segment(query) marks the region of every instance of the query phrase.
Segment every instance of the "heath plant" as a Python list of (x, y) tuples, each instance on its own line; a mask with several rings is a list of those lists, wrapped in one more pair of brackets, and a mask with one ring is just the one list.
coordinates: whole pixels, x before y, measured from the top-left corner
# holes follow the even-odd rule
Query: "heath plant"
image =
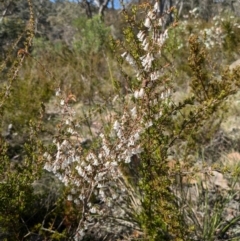
[[(240, 76), (239, 69), (232, 71), (217, 68), (210, 53), (208, 40), (201, 33), (189, 34), (186, 44), (187, 57), (182, 60), (188, 68), (190, 78), (185, 97), (176, 101), (176, 63), (174, 59), (177, 51), (171, 38), (178, 27), (177, 12), (174, 7), (161, 14), (159, 1), (153, 5), (145, 3), (129, 10), (123, 8), (122, 15), (126, 23), (123, 41), (111, 41), (113, 52), (119, 63), (119, 68), (126, 80), (123, 85), (122, 81), (109, 77), (117, 92), (113, 99), (84, 114), (84, 118), (78, 118), (75, 107), (77, 100), (76, 96), (70, 92), (65, 93), (60, 87), (55, 89), (58, 103), (55, 107), (60, 117), (60, 121), (56, 126), (56, 132), (51, 138), (49, 148), (41, 148), (40, 159), (44, 169), (62, 182), (67, 193), (63, 198), (70, 210), (75, 209), (71, 214), (74, 225), (61, 233), (52, 220), (46, 228), (48, 213), (44, 216), (42, 224), (34, 226), (42, 233), (53, 233), (52, 239), (89, 240), (97, 239), (116, 240), (121, 237), (132, 240), (177, 240), (214, 240), (216, 232), (220, 229), (222, 235), (239, 221), (237, 217), (231, 220), (231, 225), (222, 224), (222, 216), (224, 208), (235, 195), (225, 197), (211, 206), (206, 194), (202, 200), (205, 206), (203, 218), (199, 221), (191, 202), (184, 194), (184, 185), (190, 184), (190, 180), (197, 174), (212, 175), (213, 167), (208, 166), (198, 169), (198, 161), (195, 155), (211, 138), (219, 128), (219, 124), (226, 99), (237, 92), (240, 86)], [(26, 56), (33, 37), (33, 19), (31, 14), (31, 30), (24, 49), (19, 49), (16, 64), (13, 64), (9, 84), (2, 90), (0, 98), (0, 109), (4, 105), (12, 85)], [(40, 153), (33, 148), (29, 151), (34, 157), (31, 161), (37, 161), (36, 155)], [(169, 15), (173, 16), (176, 21), (166, 25)], [(144, 18), (138, 21), (136, 16), (140, 11)], [(100, 29), (104, 27), (93, 18), (90, 23), (99, 23)], [(213, 206), (213, 215), (209, 215), (209, 210)], [(127, 64), (128, 73), (124, 72)], [(90, 38), (93, 34), (89, 30)], [(176, 42), (181, 45), (181, 41)]]
[[(114, 50), (119, 49), (123, 53), (118, 57), (120, 65), (125, 61), (132, 67), (132, 82), (128, 84), (127, 95), (121, 96), (120, 91), (113, 101), (123, 107), (112, 119), (106, 131), (102, 132), (101, 127), (93, 138), (91, 147), (87, 150), (79, 147), (79, 141), (83, 139), (78, 130), (83, 124), (74, 118), (74, 110), (71, 106), (74, 96), (62, 96), (61, 90), (57, 90), (56, 94), (60, 97), (60, 109), (63, 115), (63, 120), (59, 128), (59, 134), (53, 141), (56, 146), (56, 154), (45, 153), (46, 161), (44, 168), (54, 173), (67, 187), (72, 187), (67, 198), (79, 206), (82, 217), (75, 235), (75, 240), (81, 240), (91, 230), (98, 230), (98, 236), (102, 232), (111, 239), (116, 239), (116, 235), (124, 232), (134, 236), (137, 232), (144, 240), (196, 240), (195, 235), (186, 219), (183, 199), (179, 196), (177, 178), (182, 179), (186, 172), (196, 161), (191, 156), (202, 144), (207, 142), (211, 137), (205, 134), (213, 135), (215, 130), (219, 127), (219, 123), (214, 121), (219, 117), (225, 99), (237, 92), (239, 85), (239, 74), (226, 71), (219, 71), (219, 78), (212, 73), (214, 67), (203, 40), (197, 35), (190, 35), (188, 41), (188, 62), (191, 72), (190, 88), (186, 98), (179, 102), (174, 102), (174, 62), (170, 62), (166, 56), (171, 49), (165, 49), (169, 36), (169, 31), (174, 31), (179, 22), (174, 22), (166, 28), (162, 28), (167, 15), (176, 13), (174, 7), (160, 16), (160, 6), (157, 1), (154, 5), (144, 4), (139, 8), (145, 12), (145, 19), (137, 23), (135, 15), (139, 9), (133, 7), (130, 14), (125, 8), (122, 12), (128, 26), (124, 30), (125, 41), (119, 42), (113, 42)], [(169, 169), (169, 157), (172, 153), (182, 157), (183, 166), (181, 168), (179, 159), (173, 169)], [(130, 170), (135, 164), (135, 170)], [(121, 82), (115, 85), (120, 86)]]

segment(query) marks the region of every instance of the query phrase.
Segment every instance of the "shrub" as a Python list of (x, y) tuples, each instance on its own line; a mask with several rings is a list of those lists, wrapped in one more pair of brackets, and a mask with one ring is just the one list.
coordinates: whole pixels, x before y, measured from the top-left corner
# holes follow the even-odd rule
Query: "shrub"
[[(166, 29), (162, 27), (166, 15), (176, 13), (174, 8), (160, 16), (160, 3), (156, 2), (153, 7), (147, 4), (132, 8), (130, 13), (123, 9), (123, 17), (126, 21), (123, 41), (111, 41), (113, 52), (118, 60), (120, 70), (126, 79), (126, 85), (122, 87), (122, 82), (112, 78), (116, 93), (114, 100), (102, 103), (103, 98), (99, 98), (90, 110), (83, 113), (84, 118), (78, 118), (74, 105), (77, 97), (70, 92), (65, 93), (59, 87), (56, 91), (60, 121), (48, 147), (36, 149), (36, 141), (27, 147), (31, 162), (27, 169), (24, 161), (19, 167), (23, 167), (18, 185), (13, 185), (19, 172), (9, 172), (14, 176), (7, 181), (18, 199), (23, 192), (23, 210), (27, 212), (31, 206), (32, 184), (35, 176), (30, 175), (30, 179), (23, 179), (34, 166), (38, 171), (41, 166), (36, 166), (38, 157), (47, 172), (51, 173), (63, 183), (65, 188), (59, 185), (60, 190), (64, 189), (67, 193), (59, 192), (64, 196), (56, 204), (56, 208), (51, 206), (41, 218), (45, 221), (36, 224), (33, 230), (47, 238), (58, 239), (72, 238), (76, 240), (92, 239), (101, 239), (116, 240), (121, 237), (128, 239), (159, 240), (214, 240), (218, 237), (222, 238), (238, 221), (240, 217), (234, 217), (229, 224), (224, 219), (224, 210), (236, 194), (231, 190), (220, 199), (209, 201), (209, 190), (202, 188), (199, 202), (194, 202), (186, 196), (185, 192), (193, 177), (202, 174), (206, 176), (214, 175), (214, 165), (206, 164), (200, 165), (196, 155), (209, 141), (219, 129), (222, 113), (225, 107), (225, 100), (239, 90), (239, 69), (232, 71), (215, 68), (216, 55), (211, 52), (224, 47), (224, 42), (200, 32), (195, 34), (191, 33), (187, 36), (189, 41), (180, 41), (177, 36), (179, 23), (175, 21)], [(87, 38), (76, 47), (94, 56), (101, 48), (103, 43), (101, 32), (104, 27), (98, 19), (90, 19), (87, 31)], [(186, 49), (184, 66), (187, 66), (188, 89), (181, 99), (177, 99), (176, 95), (179, 66), (178, 46), (174, 46), (174, 39)], [(8, 195), (9, 209), (14, 211), (13, 216), (22, 217), (21, 210), (12, 209), (17, 199)], [(87, 46), (94, 46), (98, 49), (89, 49), (85, 46), (86, 40), (95, 38), (92, 28), (96, 30), (98, 41)], [(138, 11), (146, 13), (144, 19), (137, 21)], [(20, 57), (20, 64), (26, 56), (26, 50)], [(10, 166), (3, 164), (2, 173), (7, 172), (4, 168)], [(198, 218), (198, 212), (203, 212), (202, 218)], [(10, 83), (17, 78), (14, 74)], [(25, 191), (31, 188), (30, 195)], [(92, 126), (97, 123), (97, 130)], [(17, 70), (21, 66), (18, 61)], [(235, 174), (236, 182), (239, 174)], [(3, 94), (2, 101), (7, 97)], [(5, 194), (5, 188), (0, 193)], [(19, 227), (16, 222), (13, 227)], [(73, 223), (69, 228), (69, 221)], [(214, 44), (209, 44), (210, 39)], [(64, 227), (63, 222), (68, 223)], [(11, 227), (9, 222), (7, 228)], [(125, 92), (120, 91), (124, 88)]]

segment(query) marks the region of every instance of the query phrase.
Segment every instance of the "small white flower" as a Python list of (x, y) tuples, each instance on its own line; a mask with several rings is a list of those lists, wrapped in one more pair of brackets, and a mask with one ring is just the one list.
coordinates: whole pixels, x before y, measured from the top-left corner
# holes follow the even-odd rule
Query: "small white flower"
[(67, 140), (64, 140), (61, 145), (62, 146), (68, 146), (68, 144), (69, 144)]
[(149, 43), (146, 43), (144, 46), (143, 50), (148, 51), (149, 47)]
[(132, 108), (130, 112), (131, 112), (131, 116), (135, 119), (137, 116), (137, 110), (136, 106)]
[(76, 169), (78, 172), (78, 173), (81, 177), (85, 177), (86, 175), (83, 169), (79, 166), (77, 166)]
[(140, 139), (140, 136), (138, 132), (134, 134), (134, 138), (136, 142), (137, 141)]
[(118, 164), (116, 161), (112, 161), (114, 162), (111, 162), (111, 166), (115, 167), (119, 165)]
[(137, 99), (139, 99), (143, 98), (144, 94), (144, 88), (142, 88), (138, 91), (137, 89), (134, 93), (134, 97)]
[(66, 102), (62, 99), (61, 98), (60, 105), (62, 105), (62, 107), (65, 103)]
[(151, 120), (145, 124), (145, 127), (148, 128), (152, 126), (153, 124), (153, 122)]
[(58, 96), (62, 93), (61, 92), (60, 88), (58, 88), (55, 93), (56, 96)]
[(75, 180), (74, 183), (77, 187), (80, 187), (81, 182), (79, 180)]
[(135, 155), (139, 154), (143, 152), (143, 149), (139, 146), (137, 147), (132, 150), (132, 154)]
[(100, 189), (99, 191), (99, 195), (102, 197), (106, 196), (105, 195), (104, 191), (102, 190), (104, 189)]
[(152, 27), (151, 26), (151, 22), (149, 17), (147, 17), (144, 22), (144, 26), (148, 28)]
[(140, 58), (142, 61), (142, 66), (143, 66), (145, 70), (149, 70), (152, 66), (152, 62), (154, 59), (153, 55), (151, 54), (153, 53), (149, 53), (145, 56), (143, 56)]
[(49, 172), (53, 171), (52, 170), (52, 166), (48, 163), (46, 162), (43, 168)]
[(109, 156), (110, 152), (110, 149), (105, 145), (102, 146), (102, 147), (104, 151), (106, 156)]
[(99, 164), (98, 160), (96, 159), (98, 158), (95, 158), (93, 164), (94, 166), (98, 166)]
[(145, 37), (145, 35), (143, 31), (141, 30), (137, 35), (137, 36), (140, 42), (141, 40), (141, 42), (144, 41)]
[(72, 201), (73, 199), (72, 195), (68, 195), (67, 198), (68, 201)]
[(117, 131), (120, 129), (120, 125), (118, 121), (116, 120), (113, 125), (113, 129)]
[(135, 62), (133, 58), (130, 54), (127, 54), (126, 59), (127, 62), (131, 65), (135, 65)]
[(154, 20), (156, 17), (155, 13), (153, 11), (149, 11), (147, 15), (150, 19)]
[(74, 132), (75, 131), (71, 128), (68, 128), (67, 131), (68, 133), (73, 134)]
[(155, 10), (153, 11), (160, 12), (160, 10), (159, 1), (155, 1), (157, 2), (155, 3), (153, 9)]
[(77, 199), (75, 199), (74, 202), (77, 206), (78, 205), (80, 204), (80, 201)]
[(103, 165), (107, 168), (110, 166), (110, 162), (108, 161)]
[(122, 130), (120, 129), (117, 131), (117, 135), (119, 139), (123, 139), (124, 138), (123, 135)]
[(114, 200), (118, 198), (118, 195), (114, 192), (112, 195), (112, 197)]
[(152, 81), (157, 80), (160, 76), (161, 72), (160, 74), (160, 71), (154, 71), (156, 72), (152, 72), (150, 75), (151, 82)]
[(84, 194), (80, 194), (79, 197), (80, 200), (84, 200), (85, 199), (85, 195)]
[(127, 156), (125, 160), (125, 163), (130, 163), (131, 161), (131, 156)]
[(94, 215), (97, 211), (98, 210), (94, 207), (93, 207), (89, 210), (91, 214), (92, 212)]
[(135, 142), (134, 143), (134, 139), (135, 138), (131, 137), (130, 136), (129, 141), (127, 145), (129, 147), (134, 146)]
[(144, 88), (141, 88), (139, 92), (139, 98), (143, 98), (144, 94)]
[(139, 91), (137, 89), (134, 93), (134, 96), (137, 100), (139, 97)]
[(88, 172), (92, 172), (92, 167), (89, 163), (89, 165), (85, 167), (85, 170)]
[(121, 57), (124, 58), (125, 58), (125, 57), (127, 54), (127, 52), (123, 52), (125, 53), (121, 54)]
[(162, 18), (160, 18), (158, 24), (159, 28), (160, 27), (163, 25), (163, 21)]

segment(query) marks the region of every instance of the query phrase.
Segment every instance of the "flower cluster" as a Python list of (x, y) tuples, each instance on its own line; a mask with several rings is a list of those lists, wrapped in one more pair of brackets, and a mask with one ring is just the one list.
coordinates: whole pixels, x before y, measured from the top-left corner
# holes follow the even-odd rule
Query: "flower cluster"
[[(53, 154), (45, 153), (46, 163), (44, 167), (47, 171), (51, 172), (63, 182), (70, 190), (67, 199), (72, 201), (82, 209), (81, 213), (83, 217), (79, 223), (79, 227), (76, 233), (76, 240), (80, 240), (85, 235), (85, 231), (94, 226), (95, 229), (103, 225), (102, 220), (104, 220), (104, 225), (113, 230), (117, 227), (113, 219), (123, 226), (138, 226), (134, 221), (135, 214), (140, 210), (139, 198), (136, 191), (135, 193), (124, 174), (124, 166), (132, 161), (133, 157), (139, 158), (143, 150), (144, 140), (141, 135), (155, 124), (163, 115), (163, 107), (167, 104), (171, 94), (171, 89), (163, 84), (159, 89), (153, 86), (156, 81), (158, 81), (162, 74), (162, 67), (156, 67), (154, 62), (157, 57), (153, 54), (156, 49), (159, 57), (161, 54), (161, 49), (168, 37), (168, 30), (156, 31), (157, 28), (161, 27), (164, 20), (163, 16), (159, 16), (159, 3), (156, 3), (153, 8), (148, 12), (144, 23), (145, 29), (139, 31), (137, 35), (140, 45), (145, 53), (138, 60), (133, 57), (134, 55), (129, 51), (123, 52), (122, 57), (135, 69), (137, 79), (143, 83), (148, 75), (149, 79), (144, 84), (132, 90), (132, 94), (128, 95), (128, 103), (125, 107), (121, 115), (113, 121), (112, 128), (108, 134), (104, 133), (98, 133), (96, 146), (87, 150), (82, 150), (80, 140), (83, 140), (76, 129), (76, 122), (74, 125), (74, 110), (69, 103), (75, 98), (71, 95), (64, 99), (60, 90), (57, 90), (56, 94), (59, 99), (61, 113), (63, 121), (60, 128), (66, 135), (53, 140), (57, 151)], [(141, 62), (141, 67), (136, 63)], [(151, 112), (146, 112), (147, 108)]]

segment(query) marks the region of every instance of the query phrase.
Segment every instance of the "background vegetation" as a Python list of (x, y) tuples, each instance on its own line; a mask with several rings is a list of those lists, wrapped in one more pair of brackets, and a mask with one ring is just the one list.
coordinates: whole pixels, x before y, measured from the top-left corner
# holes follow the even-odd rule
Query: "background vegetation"
[[(65, 1), (29, 0), (0, 2), (0, 71), (0, 133), (0, 240), (221, 240), (239, 240), (240, 217), (239, 208), (239, 165), (240, 155), (238, 118), (239, 110), (238, 103), (240, 80), (240, 68), (233, 62), (239, 58), (240, 42), (240, 28), (239, 7), (231, 2), (215, 3), (211, 1), (172, 1), (176, 6), (161, 15), (156, 4), (138, 1), (128, 3), (120, 9), (114, 9), (111, 2)], [(167, 25), (162, 25), (169, 13), (173, 21)]]

